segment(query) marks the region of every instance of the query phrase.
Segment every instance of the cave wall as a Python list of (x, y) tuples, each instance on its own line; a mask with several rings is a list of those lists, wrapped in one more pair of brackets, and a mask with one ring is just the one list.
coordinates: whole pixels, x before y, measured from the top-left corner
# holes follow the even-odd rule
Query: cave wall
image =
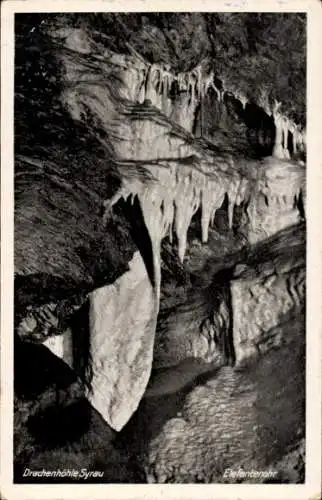
[[(277, 299), (292, 301), (301, 309), (305, 292), (292, 289), (303, 285), (304, 263), (296, 272), (291, 268), (281, 277), (278, 269), (271, 270), (270, 288), (267, 292), (266, 275), (253, 277), (250, 283), (228, 272), (224, 284), (218, 287), (215, 271), (209, 274), (206, 296), (190, 310), (179, 308), (167, 315), (160, 315), (155, 346), (154, 341), (161, 296), (162, 241), (166, 238), (175, 250), (180, 264), (185, 265), (190, 250), (189, 229), (195, 216), (199, 216), (201, 248), (198, 258), (210, 248), (216, 214), (227, 200), (227, 233), (242, 232), (247, 246), (258, 243), (300, 222), (305, 216), (305, 166), (296, 155), (304, 149), (305, 132), (282, 113), (277, 104), (274, 109), (260, 108), (231, 86), (225, 85), (202, 61), (191, 68), (176, 70), (161, 62), (150, 62), (133, 50), (126, 54), (98, 45), (85, 29), (67, 25), (62, 27), (50, 27), (47, 33), (54, 47), (53, 53), (60, 66), (60, 87), (57, 99), (59, 111), (51, 110), (57, 121), (71, 125), (77, 139), (82, 139), (85, 130), (96, 137), (91, 146), (77, 143), (74, 161), (52, 151), (28, 150), (17, 158), (15, 232), (17, 331), (21, 339), (43, 342), (57, 355), (73, 366), (73, 344), (69, 327), (71, 319), (89, 298), (89, 361), (92, 372), (91, 383), (87, 393), (89, 400), (111, 426), (118, 431), (125, 425), (137, 407), (147, 386), (154, 358), (157, 367), (172, 365), (188, 357), (199, 358), (218, 366), (247, 358), (242, 345), (256, 346), (280, 320), (285, 311), (277, 311), (272, 323), (257, 326), (258, 304), (272, 303)], [(140, 208), (140, 221), (150, 248), (147, 253), (142, 249), (128, 217), (120, 208), (123, 203), (129, 205), (127, 210)], [(238, 224), (233, 225), (238, 207), (242, 213)], [(230, 335), (234, 338), (234, 356), (229, 350)], [(246, 333), (245, 316), (250, 318), (250, 331)], [(87, 163), (85, 158), (90, 150), (93, 155)]]

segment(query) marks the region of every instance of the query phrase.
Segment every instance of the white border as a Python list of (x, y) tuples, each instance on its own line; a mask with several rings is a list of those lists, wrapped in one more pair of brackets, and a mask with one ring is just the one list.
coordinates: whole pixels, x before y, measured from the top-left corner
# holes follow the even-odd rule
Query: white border
[[(34, 0), (3, 1), (1, 12), (1, 59), (2, 63), (1, 82), (1, 215), (1, 314), (1, 396), (1, 498), (8, 499), (83, 499), (147, 499), (156, 500), (160, 498), (168, 500), (189, 499), (212, 499), (297, 500), (321, 499), (321, 425), (322, 293), (322, 239), (321, 235), (322, 195), (322, 138), (320, 131), (322, 124), (322, 83), (321, 74), (322, 32), (322, 3), (318, 0), (231, 0), (176, 1), (175, 9), (172, 0), (127, 0), (89, 0), (85, 1), (57, 0), (38, 1)], [(306, 483), (302, 485), (121, 485), (12, 485), (12, 467), (13, 445), (12, 441), (13, 419), (12, 403), (13, 399), (12, 381), (13, 367), (13, 155), (13, 133), (14, 13), (23, 12), (96, 12), (100, 11), (224, 11), (241, 12), (245, 11), (272, 12), (308, 12), (308, 121), (307, 132), (308, 166), (307, 185), (308, 193), (307, 296), (307, 377), (306, 420), (307, 434)]]

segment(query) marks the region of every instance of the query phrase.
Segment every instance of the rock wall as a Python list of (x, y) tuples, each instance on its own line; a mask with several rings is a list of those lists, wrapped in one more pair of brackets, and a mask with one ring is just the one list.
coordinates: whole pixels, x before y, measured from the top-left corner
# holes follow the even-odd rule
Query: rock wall
[[(305, 216), (306, 195), (305, 176), (305, 171), (302, 164), (294, 163), (288, 163), (270, 158), (264, 162), (262, 169), (259, 170), (257, 179), (254, 184), (255, 194), (250, 199), (247, 209), (248, 220), (247, 227), (248, 239), (250, 243), (255, 243), (271, 236), (277, 233), (281, 230), (296, 224), (303, 220)], [(300, 207), (300, 200), (301, 196), (304, 204)]]
[(97, 289), (90, 294), (90, 322), (92, 371), (91, 388), (88, 394), (89, 400), (95, 409), (100, 413), (110, 426), (118, 431), (124, 426), (136, 409), (142, 397), (150, 376), (151, 364), (158, 307), (158, 299), (149, 279), (142, 257), (136, 252), (130, 264), (130, 270), (117, 280), (113, 285)]

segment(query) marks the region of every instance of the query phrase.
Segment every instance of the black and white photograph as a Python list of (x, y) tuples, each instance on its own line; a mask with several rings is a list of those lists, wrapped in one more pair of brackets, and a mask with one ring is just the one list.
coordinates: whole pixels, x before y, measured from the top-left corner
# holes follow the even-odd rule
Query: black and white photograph
[[(24, 11), (14, 13), (13, 152), (13, 330), (3, 332), (12, 338), (12, 451), (12, 480), (14, 485), (106, 485), (110, 484), (305, 485), (307, 480), (308, 376), (308, 344), (315, 336), (318, 350), (321, 333), (317, 328), (308, 341), (307, 258), (309, 213), (308, 166), (309, 151), (308, 84), (308, 14), (304, 11), (198, 11), (198, 7), (189, 11), (95, 11), (88, 9), (69, 11), (28, 11), (28, 0)], [(321, 169), (321, 160), (309, 168)], [(318, 267), (315, 280), (322, 281)]]

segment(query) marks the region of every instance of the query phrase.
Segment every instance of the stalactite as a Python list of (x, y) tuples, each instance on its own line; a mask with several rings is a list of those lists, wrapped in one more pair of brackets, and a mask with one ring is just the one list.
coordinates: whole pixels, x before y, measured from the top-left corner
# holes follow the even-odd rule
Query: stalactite
[[(129, 196), (137, 195), (141, 204), (145, 222), (153, 243), (154, 263), (158, 282), (160, 261), (159, 257), (161, 241), (165, 234), (172, 236), (173, 228), (177, 234), (179, 258), (183, 262), (187, 241), (187, 233), (192, 217), (201, 205), (202, 242), (207, 243), (209, 228), (222, 201), (225, 192), (228, 196), (228, 209), (229, 229), (233, 226), (234, 207), (244, 199), (244, 190), (245, 184), (235, 175), (227, 181), (227, 177), (218, 175), (218, 190), (213, 181), (207, 180), (204, 174), (202, 183), (195, 175), (190, 179), (185, 166), (179, 164), (168, 169), (154, 168), (150, 172), (157, 177), (157, 184), (147, 181), (145, 185), (129, 180), (124, 180), (123, 190), (117, 195), (125, 198)], [(141, 77), (145, 82), (145, 94), (145, 99), (150, 99), (155, 106), (158, 102), (164, 114), (168, 112), (169, 98), (169, 91), (172, 83), (176, 81), (180, 90), (185, 90), (177, 101), (178, 105), (178, 123), (189, 129), (191, 121), (191, 113), (200, 102), (201, 132), (204, 128), (203, 117), (203, 106), (208, 90), (212, 87), (220, 94), (215, 85), (213, 72), (204, 75), (200, 66), (189, 72), (174, 75), (170, 72), (170, 68), (155, 64), (141, 68)], [(279, 104), (274, 110), (273, 115), (276, 128), (276, 136), (273, 155), (285, 159), (287, 148), (288, 131), (292, 126), (278, 111)], [(145, 131), (149, 135), (149, 125), (146, 121), (146, 127), (140, 127), (140, 137), (143, 145), (145, 141), (144, 136)], [(245, 106), (247, 101), (241, 93), (234, 93)], [(267, 196), (269, 203), (274, 202), (269, 192)], [(292, 140), (297, 143), (297, 137), (295, 133)], [(164, 178), (160, 176), (163, 171), (167, 172)], [(304, 133), (300, 140), (304, 142)], [(285, 204), (284, 199), (280, 198)]]
[(155, 103), (156, 93), (156, 91), (153, 80), (155, 73), (158, 69), (158, 67), (156, 64), (152, 64), (148, 69), (146, 79), (145, 96), (145, 100), (149, 100), (153, 103)]
[(274, 117), (275, 129), (276, 127), (275, 141), (273, 151), (273, 156), (280, 159), (284, 159), (285, 155), (284, 156), (284, 151), (282, 143), (283, 139), (283, 125), (281, 116), (275, 113)]
[[(204, 84), (204, 88), (203, 92), (204, 96), (207, 95), (209, 89), (215, 87), (214, 84), (214, 71), (212, 70), (209, 75), (208, 74), (205, 78)], [(217, 93), (218, 95), (218, 92)]]
[[(214, 83), (214, 73), (212, 70), (210, 74), (204, 75), (202, 73), (202, 69), (200, 65), (189, 72), (185, 72), (174, 75), (170, 70), (170, 65), (162, 66), (155, 63), (140, 71), (145, 72), (145, 99), (149, 99), (153, 102), (155, 102), (155, 93), (162, 96), (161, 102), (165, 103), (168, 101), (170, 88), (173, 82), (177, 82), (179, 91), (188, 91), (190, 98), (190, 103), (193, 108), (200, 99), (205, 97), (209, 89), (212, 88), (216, 91), (218, 100), (220, 97), (220, 92), (216, 87)], [(140, 97), (142, 101), (142, 92), (141, 90)], [(165, 105), (165, 109), (169, 106)]]
[(248, 102), (247, 98), (243, 95), (242, 94), (238, 94), (238, 98), (242, 105), (244, 110), (245, 110), (247, 102)]
[(298, 150), (298, 136), (299, 134), (297, 128), (294, 128), (293, 137), (293, 150), (294, 154), (297, 154)]
[(221, 206), (223, 202), (225, 194), (225, 186), (213, 181), (209, 181), (206, 186), (202, 189), (201, 198), (201, 218), (202, 240), (203, 243), (207, 243), (208, 237), (209, 228), (214, 222), (216, 212)]
[(178, 89), (180, 93), (183, 90), (184, 86), (184, 75), (181, 73), (177, 75), (176, 76), (175, 78), (178, 84)]
[(146, 82), (148, 69), (144, 68), (140, 70), (141, 84), (139, 89), (137, 98), (138, 102), (142, 104), (143, 103), (145, 99), (146, 89)]
[(175, 227), (178, 243), (178, 255), (181, 262), (183, 262), (187, 243), (187, 233), (193, 216), (198, 209), (200, 201), (200, 194), (194, 188), (187, 177), (185, 177), (179, 182), (177, 194), (175, 198), (175, 205), (176, 209), (175, 220)]
[(303, 151), (304, 150), (304, 146), (303, 141), (302, 133), (303, 132), (299, 131), (297, 137), (297, 142), (299, 150), (299, 151)]
[(236, 202), (239, 185), (239, 183), (237, 182), (232, 182), (229, 184), (228, 193), (227, 191), (228, 197), (228, 213), (229, 229), (232, 229), (233, 225), (233, 219), (234, 209)]
[(288, 138), (289, 124), (288, 119), (284, 117), (283, 122), (283, 136), (284, 140), (283, 144), (284, 156), (285, 159), (290, 159), (290, 154), (288, 148)]

